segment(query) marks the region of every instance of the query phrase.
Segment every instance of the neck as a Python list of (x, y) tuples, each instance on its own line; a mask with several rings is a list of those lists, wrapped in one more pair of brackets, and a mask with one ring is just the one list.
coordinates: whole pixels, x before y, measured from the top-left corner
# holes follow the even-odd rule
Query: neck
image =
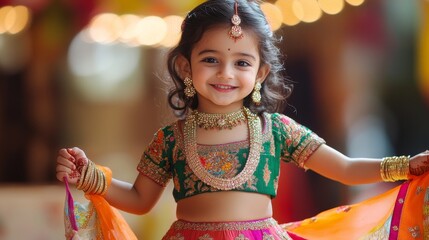
[(218, 105), (202, 99), (198, 104), (197, 110), (200, 112), (205, 113), (215, 113), (224, 114), (233, 112), (238, 111), (243, 108), (243, 101), (240, 101), (232, 103), (225, 105)]
[(198, 126), (205, 129), (231, 129), (236, 126), (246, 121), (245, 108), (241, 108), (238, 110), (233, 112), (225, 113), (203, 113), (196, 110), (191, 113), (194, 115)]

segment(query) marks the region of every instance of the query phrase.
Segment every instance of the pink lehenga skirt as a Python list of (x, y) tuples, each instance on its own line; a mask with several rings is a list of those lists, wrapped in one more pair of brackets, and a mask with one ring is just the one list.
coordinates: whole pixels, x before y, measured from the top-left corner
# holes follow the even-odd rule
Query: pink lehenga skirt
[(279, 225), (273, 218), (268, 218), (264, 219), (248, 221), (228, 222), (190, 222), (182, 220), (178, 220), (173, 223), (169, 230), (163, 238), (163, 240), (213, 240), (217, 239), (240, 240), (280, 240), (287, 239), (285, 240), (303, 239), (290, 234), (282, 228)]
[(405, 182), (398, 186), (384, 193), (356, 204), (341, 206), (327, 210), (313, 217), (299, 221), (280, 225), (272, 218), (257, 220), (237, 222), (226, 222), (198, 223), (179, 220), (173, 223), (163, 240), (246, 240), (289, 239), (296, 240), (300, 239), (319, 240), (344, 240), (370, 240), (374, 239), (381, 240), (429, 240), (429, 172), (421, 176)]

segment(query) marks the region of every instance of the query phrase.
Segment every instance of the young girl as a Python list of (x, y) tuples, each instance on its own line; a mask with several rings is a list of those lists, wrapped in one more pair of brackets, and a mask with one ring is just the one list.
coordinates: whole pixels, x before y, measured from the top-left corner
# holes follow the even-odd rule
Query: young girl
[[(429, 151), (410, 157), (389, 157), (382, 159), (350, 158), (329, 147), (322, 138), (285, 115), (278, 113), (290, 92), (290, 88), (281, 75), (282, 67), (275, 38), (257, 2), (241, 0), (209, 0), (198, 6), (187, 15), (182, 26), (182, 36), (178, 46), (171, 51), (168, 58), (168, 70), (176, 88), (169, 93), (169, 104), (177, 114), (178, 120), (160, 129), (144, 152), (141, 160), (137, 167), (139, 174), (133, 184), (109, 178), (104, 167), (97, 166), (87, 158), (83, 150), (76, 148), (60, 149), (57, 161), (57, 178), (62, 181), (66, 177), (70, 183), (90, 194), (102, 194), (109, 204), (119, 209), (136, 214), (145, 214), (153, 208), (170, 179), (174, 182), (173, 194), (177, 204), (177, 219), (163, 238), (165, 239), (303, 239), (298, 236), (309, 238), (313, 236), (302, 232), (297, 224), (287, 232), (286, 226), (280, 226), (272, 217), (271, 199), (276, 196), (280, 162), (291, 162), (305, 169), (310, 169), (328, 178), (350, 185), (388, 181), (405, 180), (422, 174), (429, 169)], [(370, 237), (377, 224), (383, 227), (383, 216), (378, 222), (359, 237)], [(349, 236), (353, 236), (353, 229), (348, 229)], [(342, 212), (348, 212), (350, 208), (342, 208)], [(331, 235), (330, 239), (337, 239)]]

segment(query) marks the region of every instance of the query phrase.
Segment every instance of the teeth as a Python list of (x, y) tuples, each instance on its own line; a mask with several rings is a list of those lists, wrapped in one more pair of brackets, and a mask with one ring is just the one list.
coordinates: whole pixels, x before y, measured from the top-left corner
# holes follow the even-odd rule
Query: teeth
[(231, 86), (219, 85), (215, 85), (216, 88), (225, 89), (232, 89), (232, 87)]

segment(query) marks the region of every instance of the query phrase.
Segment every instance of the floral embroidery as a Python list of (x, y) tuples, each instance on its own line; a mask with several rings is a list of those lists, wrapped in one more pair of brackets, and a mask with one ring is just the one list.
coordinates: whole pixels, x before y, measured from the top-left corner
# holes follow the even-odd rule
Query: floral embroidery
[(214, 238), (212, 238), (208, 233), (204, 235), (199, 237), (198, 240), (214, 240)]
[(416, 195), (419, 195), (421, 193), (422, 189), (421, 185), (420, 187), (419, 185), (416, 189)]
[(204, 156), (200, 156), (200, 160), (207, 171), (211, 174), (217, 177), (226, 178), (231, 178), (237, 175), (238, 171), (242, 167), (236, 156), (227, 152), (211, 152)]
[(153, 138), (153, 143), (148, 150), (148, 154), (151, 156), (161, 156), (162, 152), (162, 150), (164, 147), (164, 132), (162, 131), (158, 131), (156, 134), (154, 140)]
[(182, 234), (178, 233), (174, 236), (171, 236), (167, 239), (170, 240), (185, 240), (184, 236)]
[(235, 240), (249, 240), (249, 238), (245, 237), (244, 234), (240, 234), (239, 236), (234, 239)]
[[(275, 196), (278, 187), (280, 164), (280, 159), (287, 162), (293, 162), (303, 167), (306, 160), (323, 141), (323, 140), (306, 128), (300, 125), (284, 115), (264, 113), (262, 117), (264, 127), (262, 137), (262, 146), (260, 160), (255, 173), (240, 186), (234, 190), (253, 192)], [(147, 147), (137, 168), (140, 173), (147, 176), (162, 186), (166, 186), (169, 180), (173, 179), (174, 188), (173, 195), (176, 201), (196, 194), (208, 192), (215, 192), (220, 190), (206, 184), (197, 177), (190, 168), (184, 153), (183, 133), (179, 127), (179, 122), (177, 121), (157, 131), (149, 146)], [(249, 153), (249, 141), (241, 141), (226, 144), (214, 145), (197, 145), (197, 151), (205, 169), (214, 176), (221, 178), (231, 178), (241, 172), (246, 163)]]
[(259, 190), (258, 189), (256, 185), (257, 185), (257, 181), (258, 181), (257, 177), (253, 175), (253, 176), (250, 177), (242, 186), (237, 188), (237, 190), (242, 190), (249, 189), (255, 191)]
[[(425, 240), (429, 235), (429, 187), (427, 187), (425, 192), (423, 204), (423, 233), (425, 237)], [(413, 234), (412, 232), (411, 234)]]
[(276, 116), (282, 124), (279, 128), (284, 139), (284, 145), (282, 149), (282, 159), (285, 161), (292, 161), (302, 168), (305, 168), (305, 163), (309, 156), (322, 144), (326, 142), (321, 138), (312, 132), (307, 128), (297, 123), (293, 120), (285, 116), (286, 115), (276, 114)]
[(418, 226), (413, 226), (415, 227), (409, 227), (408, 229), (410, 233), (413, 238), (417, 238), (420, 237), (421, 233), (420, 235), (420, 230)]
[(271, 178), (271, 172), (269, 168), (268, 162), (267, 160), (264, 168), (263, 177), (266, 187), (267, 185), (268, 187), (269, 182)]
[(253, 230), (262, 230), (272, 228), (278, 226), (277, 222), (272, 218), (265, 219), (252, 221), (240, 222), (216, 222), (212, 223), (194, 222), (188, 222), (180, 220), (175, 221), (170, 228), (176, 231), (186, 230), (207, 231), (227, 231), (232, 230), (236, 231)]
[(274, 236), (272, 236), (272, 235), (265, 232), (263, 234), (263, 240), (275, 240)]

